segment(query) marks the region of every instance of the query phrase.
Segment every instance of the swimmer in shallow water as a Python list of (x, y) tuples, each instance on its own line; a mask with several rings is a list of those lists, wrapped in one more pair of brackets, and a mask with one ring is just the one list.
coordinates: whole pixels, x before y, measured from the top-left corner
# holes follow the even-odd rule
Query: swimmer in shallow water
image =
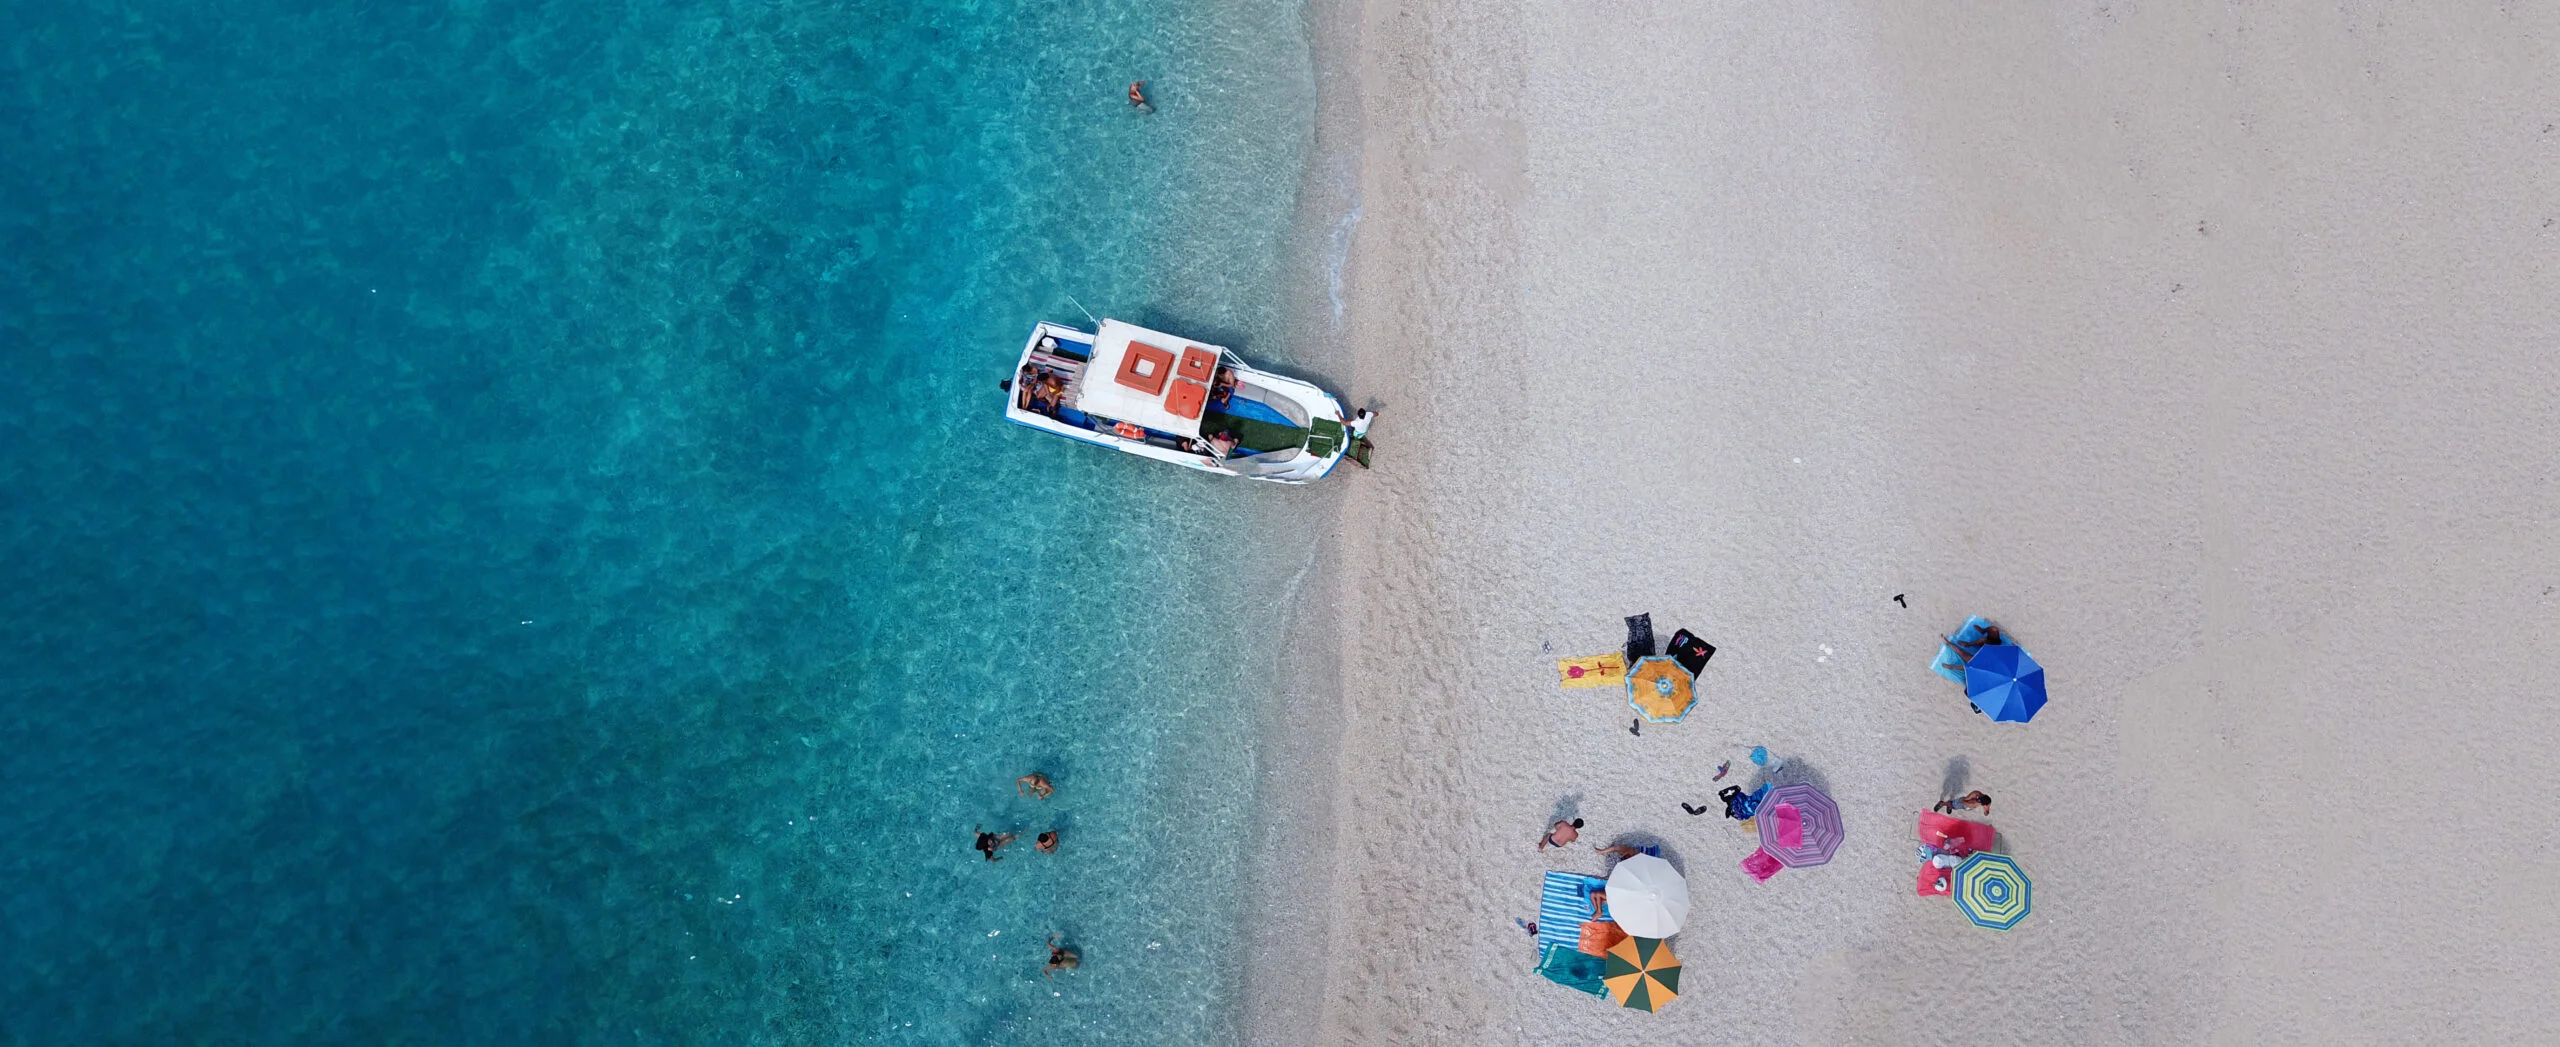
[(1058, 935), (1053, 933), (1048, 940), (1051, 953), (1049, 961), (1044, 970), (1044, 978), (1052, 976), (1058, 970), (1077, 970), (1080, 965), (1080, 956), (1074, 948), (1058, 945)]
[(988, 862), (996, 862), (1000, 860), (998, 852), (1017, 838), (1016, 833), (988, 833), (980, 826), (976, 831), (975, 849), (983, 853)]
[(1148, 81), (1135, 81), (1130, 85), (1127, 95), (1130, 104), (1142, 114), (1152, 113), (1154, 109), (1145, 96), (1143, 88)]

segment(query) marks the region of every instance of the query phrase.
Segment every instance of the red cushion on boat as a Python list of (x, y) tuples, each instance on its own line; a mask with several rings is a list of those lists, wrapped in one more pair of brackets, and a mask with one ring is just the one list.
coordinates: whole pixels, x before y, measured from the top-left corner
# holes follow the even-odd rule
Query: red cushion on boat
[(1131, 342), (1115, 376), (1116, 383), (1153, 395), (1161, 394), (1173, 368), (1175, 358), (1168, 351), (1142, 343)]
[(1176, 379), (1172, 384), (1172, 389), (1165, 399), (1165, 409), (1175, 416), (1187, 419), (1196, 419), (1200, 417), (1208, 394), (1208, 388), (1203, 384), (1185, 379)]
[(1180, 377), (1206, 383), (1211, 381), (1215, 373), (1216, 354), (1197, 347), (1186, 347), (1181, 356), (1178, 373)]

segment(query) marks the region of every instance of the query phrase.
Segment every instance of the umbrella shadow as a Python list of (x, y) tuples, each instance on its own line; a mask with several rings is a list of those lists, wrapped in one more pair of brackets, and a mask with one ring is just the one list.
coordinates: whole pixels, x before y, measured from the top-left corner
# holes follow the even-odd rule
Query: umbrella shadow
[(1745, 791), (1755, 791), (1764, 785), (1773, 787), (1794, 784), (1808, 784), (1828, 795), (1833, 795), (1826, 776), (1819, 767), (1798, 757), (1782, 756), (1779, 767), (1773, 772), (1767, 768), (1755, 767), (1752, 782)]
[(1563, 795), (1556, 800), (1551, 810), (1551, 815), (1545, 824), (1541, 826), (1542, 830), (1556, 822), (1570, 822), (1577, 818), (1579, 804), (1583, 797), (1582, 793), (1577, 792)]

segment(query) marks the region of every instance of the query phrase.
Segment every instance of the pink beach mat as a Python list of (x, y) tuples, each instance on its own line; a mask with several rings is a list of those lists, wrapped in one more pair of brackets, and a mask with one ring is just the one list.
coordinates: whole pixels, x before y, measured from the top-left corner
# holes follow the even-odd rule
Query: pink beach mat
[(1764, 882), (1775, 875), (1784, 867), (1781, 863), (1764, 849), (1756, 849), (1752, 854), (1741, 860), (1740, 867), (1758, 882)]

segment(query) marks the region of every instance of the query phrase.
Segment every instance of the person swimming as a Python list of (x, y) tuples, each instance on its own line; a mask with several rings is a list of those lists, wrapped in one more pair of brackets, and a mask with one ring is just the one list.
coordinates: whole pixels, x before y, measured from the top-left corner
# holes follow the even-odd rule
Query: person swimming
[(983, 853), (988, 862), (996, 862), (1000, 860), (998, 852), (1017, 838), (1016, 833), (988, 833), (979, 826), (976, 830), (976, 841), (973, 848)]
[(1151, 113), (1155, 111), (1143, 92), (1143, 88), (1148, 81), (1133, 81), (1128, 89), (1127, 96), (1131, 105), (1141, 113)]
[(1050, 977), (1058, 970), (1077, 970), (1080, 966), (1080, 954), (1072, 948), (1058, 944), (1058, 935), (1053, 933), (1047, 941), (1051, 952), (1048, 964), (1044, 968), (1044, 978)]
[(1059, 842), (1059, 832), (1053, 829), (1039, 834), (1035, 839), (1035, 848), (1039, 853), (1052, 854), (1056, 852)]

